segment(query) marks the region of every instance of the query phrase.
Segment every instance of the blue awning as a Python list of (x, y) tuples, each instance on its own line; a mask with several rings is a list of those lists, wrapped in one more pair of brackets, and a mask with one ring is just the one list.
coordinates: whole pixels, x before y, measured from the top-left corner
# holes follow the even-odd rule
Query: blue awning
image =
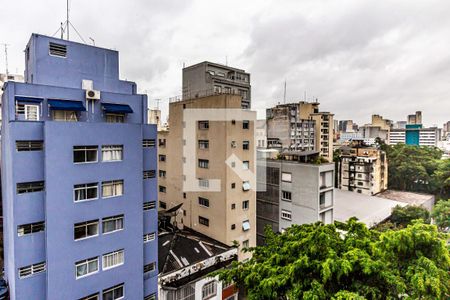
[(32, 103), (41, 103), (43, 100), (43, 98), (32, 97), (24, 96), (15, 96), (15, 100), (18, 101)]
[(51, 109), (54, 110), (60, 110), (79, 111), (84, 111), (86, 110), (84, 105), (82, 101), (65, 100), (49, 99), (48, 100), (48, 105), (49, 103)]
[(125, 104), (104, 103), (103, 103), (102, 102), (102, 106), (105, 111), (109, 113), (133, 113), (133, 111), (129, 105)]

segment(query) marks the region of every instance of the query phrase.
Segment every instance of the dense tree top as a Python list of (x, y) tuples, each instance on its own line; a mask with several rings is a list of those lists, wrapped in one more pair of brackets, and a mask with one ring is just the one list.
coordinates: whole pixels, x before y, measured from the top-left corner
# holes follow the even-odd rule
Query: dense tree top
[(401, 299), (448, 299), (450, 292), (450, 258), (446, 243), (446, 237), (434, 226), (418, 222), (403, 229), (395, 231), (391, 230), (381, 233), (376, 230), (371, 230), (354, 218), (345, 223), (325, 225), (320, 223), (300, 225), (294, 225), (281, 234), (276, 234), (266, 229), (266, 245), (249, 249), (254, 255), (247, 263), (233, 263), (232, 267), (220, 272), (221, 280), (232, 281), (248, 292), (248, 299)]

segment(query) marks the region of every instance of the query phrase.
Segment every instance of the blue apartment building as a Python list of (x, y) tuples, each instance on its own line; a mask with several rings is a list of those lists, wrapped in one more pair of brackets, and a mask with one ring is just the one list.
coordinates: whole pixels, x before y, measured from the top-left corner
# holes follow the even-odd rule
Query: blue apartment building
[(147, 125), (147, 96), (137, 94), (136, 83), (119, 80), (119, 59), (116, 51), (35, 34), (33, 33), (25, 50), (25, 83), (8, 82), (4, 87), (2, 101), (1, 164), (3, 207), (5, 277), (13, 300), (111, 299), (156, 299), (158, 266), (156, 164), (156, 125)]

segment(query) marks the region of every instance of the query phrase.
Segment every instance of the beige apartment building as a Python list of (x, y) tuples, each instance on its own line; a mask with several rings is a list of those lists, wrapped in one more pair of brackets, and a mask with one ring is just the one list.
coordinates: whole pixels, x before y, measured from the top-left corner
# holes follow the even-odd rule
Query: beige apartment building
[[(256, 112), (241, 108), (242, 97), (238, 95), (220, 94), (206, 97), (184, 100), (174, 100), (169, 105), (169, 130), (158, 132), (159, 158), (159, 209), (169, 209), (181, 204), (183, 213), (178, 216), (177, 221), (192, 229), (227, 245), (233, 245), (236, 240), (242, 247), (256, 246), (256, 184), (255, 143), (254, 136)], [(239, 251), (239, 259), (248, 258), (248, 254)]]
[(333, 162), (333, 142), (334, 122), (333, 117), (334, 119), (334, 114), (327, 112), (320, 112), (311, 114), (311, 118), (315, 121), (315, 133), (316, 131), (315, 148), (320, 152), (321, 156), (329, 162)]
[(360, 147), (349, 147), (345, 146), (340, 148), (341, 152), (339, 171), (339, 189), (347, 190), (369, 195), (374, 195), (386, 190), (388, 185), (388, 165), (386, 153), (376, 148)]

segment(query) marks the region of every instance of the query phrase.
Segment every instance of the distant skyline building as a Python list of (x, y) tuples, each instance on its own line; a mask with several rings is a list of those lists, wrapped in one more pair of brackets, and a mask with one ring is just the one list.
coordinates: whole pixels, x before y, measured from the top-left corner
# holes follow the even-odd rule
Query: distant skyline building
[(374, 114), (371, 118), (371, 123), (363, 125), (359, 127), (359, 132), (362, 132), (363, 138), (368, 139), (374, 139), (379, 138), (387, 143), (389, 142), (390, 132), (391, 127), (393, 122), (391, 120), (385, 119), (380, 115)]
[(319, 152), (311, 153), (296, 151), (285, 151), (278, 160), (268, 153), (258, 151), (258, 166), (264, 166), (258, 168), (257, 180), (258, 184), (257, 199), (257, 245), (263, 245), (265, 237), (264, 228), (269, 225), (274, 232), (282, 232), (293, 224), (306, 224), (320, 221), (326, 224), (331, 224), (334, 220), (333, 212), (334, 200), (334, 163), (326, 163), (318, 164), (311, 162), (318, 157)]
[(424, 124), (422, 122), (422, 112), (420, 111), (416, 111), (415, 114), (411, 114), (407, 116), (407, 124), (414, 125)]
[(437, 127), (423, 128), (421, 124), (406, 124), (405, 129), (392, 129), (390, 132), (390, 139), (389, 144), (393, 145), (401, 143), (409, 145), (424, 146), (437, 146), (438, 142), (440, 138), (440, 131)]
[(155, 299), (157, 291), (157, 238), (156, 147), (156, 126), (147, 124), (147, 96), (136, 94), (136, 83), (119, 80), (119, 52), (33, 33), (25, 50), (25, 83), (6, 82), (2, 99), (2, 142), (1, 161), (5, 274), (11, 299), (19, 300), (40, 299), (56, 300), (65, 299)]
[(251, 109), (251, 93), (250, 74), (241, 69), (236, 68), (225, 65), (205, 61), (200, 63), (183, 68), (182, 79), (182, 99), (185, 100), (208, 96), (216, 94), (231, 94), (240, 95), (242, 98), (241, 103), (241, 107), (245, 109)]

